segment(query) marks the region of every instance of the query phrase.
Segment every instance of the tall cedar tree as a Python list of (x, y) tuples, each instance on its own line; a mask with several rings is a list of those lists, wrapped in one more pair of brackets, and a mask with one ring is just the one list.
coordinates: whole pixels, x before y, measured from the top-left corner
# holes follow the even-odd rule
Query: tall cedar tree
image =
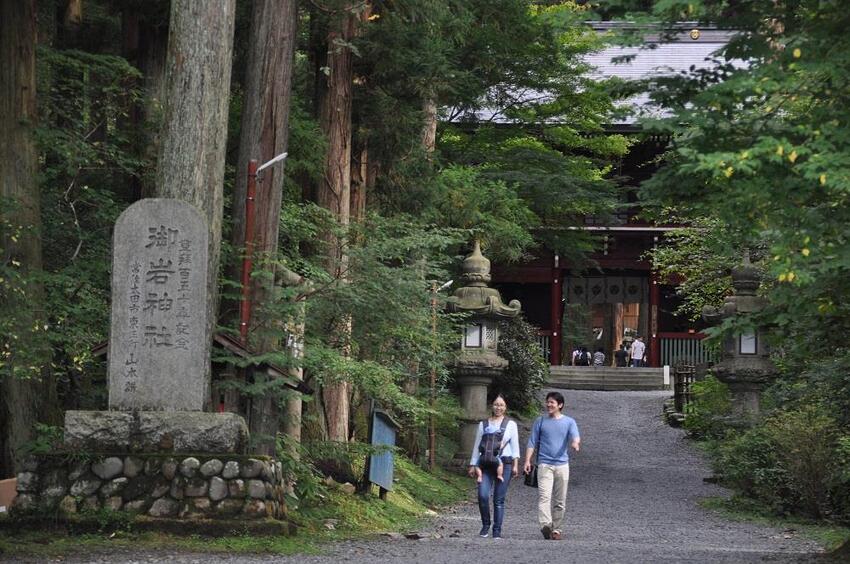
[[(314, 34), (313, 42), (316, 47), (316, 105), (320, 128), (327, 140), (327, 149), (323, 176), (316, 188), (315, 197), (316, 203), (330, 212), (339, 228), (345, 230), (350, 222), (352, 121), (353, 57), (351, 45), (358, 27), (360, 15), (354, 9), (363, 4), (344, 1), (332, 5), (314, 4), (314, 18), (311, 29)], [(315, 406), (320, 412), (322, 431), (330, 441), (348, 441), (349, 434), (351, 382), (341, 378), (335, 381), (326, 381), (321, 387), (321, 403)], [(325, 270), (341, 284), (348, 276), (348, 259), (345, 240), (337, 230), (324, 233), (326, 259)], [(328, 331), (332, 338), (332, 345), (345, 357), (350, 356), (351, 338), (351, 318), (347, 315), (335, 316)]]
[[(287, 150), (293, 61), (297, 26), (297, 2), (293, 0), (255, 0), (253, 7), (250, 30), (236, 179), (234, 193), (232, 243), (238, 250), (245, 247), (245, 202), (247, 190), (247, 169), (249, 160), (256, 159), (262, 164)], [(277, 255), (284, 177), (284, 162), (263, 170), (258, 179), (255, 204), (256, 214), (253, 236), (256, 256), (260, 261)], [(262, 454), (273, 455), (280, 416), (277, 396), (271, 392), (251, 399), (250, 432), (257, 442), (256, 451)], [(254, 351), (261, 353), (273, 352), (281, 346), (280, 339), (267, 326), (277, 320), (260, 318), (260, 308), (255, 308), (249, 328), (251, 335), (250, 343)], [(251, 303), (258, 305), (272, 299), (275, 280), (273, 262), (267, 262), (272, 275), (253, 278), (250, 294)]]
[[(194, 205), (207, 220), (210, 232), (209, 255), (207, 354), (217, 313), (218, 278), (223, 212), (223, 190), (228, 111), (235, 17), (235, 0), (223, 0), (219, 2), (196, 2), (192, 0), (174, 0), (171, 7), (164, 120), (157, 170), (156, 196), (179, 199)], [(209, 366), (207, 366), (207, 386), (209, 382)]]
[(0, 275), (11, 279), (0, 295), (3, 315), (11, 331), (0, 337), (0, 446), (0, 476), (9, 476), (21, 468), (21, 448), (31, 437), (37, 421), (43, 420), (49, 399), (54, 397), (52, 381), (49, 377), (50, 352), (44, 337), (45, 310), (43, 289), (37, 278), (42, 269), (40, 197), (37, 181), (37, 153), (33, 130), (37, 120), (35, 59), (37, 35), (36, 8), (35, 0), (1, 0), (0, 8), (0, 132), (0, 210)]

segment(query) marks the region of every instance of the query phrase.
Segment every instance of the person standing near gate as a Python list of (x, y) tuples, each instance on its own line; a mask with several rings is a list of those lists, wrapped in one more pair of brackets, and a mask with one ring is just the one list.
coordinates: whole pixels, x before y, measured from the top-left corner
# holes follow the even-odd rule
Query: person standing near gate
[(646, 347), (641, 337), (637, 336), (631, 347), (630, 355), (631, 357), (631, 367), (639, 367), (643, 366)]
[(569, 459), (568, 446), (578, 453), (581, 441), (578, 428), (574, 419), (563, 414), (564, 398), (560, 392), (549, 392), (546, 397), (546, 415), (538, 417), (533, 424), (525, 455), (524, 470), (527, 475), (532, 472), (532, 454), (537, 450), (538, 506), (538, 519), (544, 539), (562, 540), (562, 527), (569, 480)]
[(613, 358), (614, 356), (613, 366), (618, 367), (626, 367), (628, 363), (628, 358), (629, 354), (625, 347), (625, 344), (621, 343), (618, 349), (614, 353)]

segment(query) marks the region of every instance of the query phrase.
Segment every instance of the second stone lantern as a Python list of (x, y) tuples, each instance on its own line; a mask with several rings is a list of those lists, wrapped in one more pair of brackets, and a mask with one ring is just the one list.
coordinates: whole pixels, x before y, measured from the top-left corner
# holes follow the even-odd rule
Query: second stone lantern
[[(750, 422), (759, 416), (761, 392), (767, 383), (775, 377), (777, 370), (770, 358), (770, 351), (762, 328), (756, 327), (749, 331), (727, 335), (722, 344), (721, 361), (712, 368), (712, 373), (730, 388), (733, 416), (743, 423)], [(743, 263), (732, 270), (731, 274), (734, 293), (726, 298), (721, 308), (705, 307), (702, 313), (704, 319), (713, 324), (719, 324), (724, 318), (732, 318), (743, 315), (752, 316), (762, 311), (767, 305), (766, 299), (756, 294), (762, 280), (759, 271), (750, 261), (749, 254), (745, 253)]]
[(494, 380), (507, 366), (508, 362), (497, 354), (499, 334), (499, 320), (516, 317), (521, 311), (521, 303), (514, 299), (506, 305), (502, 301), (499, 291), (487, 286), (491, 280), (489, 260), (481, 254), (480, 244), (476, 240), (473, 251), (463, 262), (462, 287), (458, 288), (447, 300), (446, 308), (449, 312), (471, 314), (465, 324), (461, 342), (461, 353), (454, 367), (455, 380), (460, 389), (463, 414), (459, 450), (455, 455), (454, 465), (461, 467), (466, 466), (473, 448), (478, 422), (488, 417), (487, 391)]

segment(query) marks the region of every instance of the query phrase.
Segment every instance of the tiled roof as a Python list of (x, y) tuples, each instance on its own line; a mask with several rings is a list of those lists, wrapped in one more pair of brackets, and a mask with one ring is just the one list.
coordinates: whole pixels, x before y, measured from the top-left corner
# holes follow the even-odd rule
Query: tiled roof
[[(709, 61), (716, 52), (732, 38), (735, 32), (730, 30), (708, 29), (686, 24), (681, 25), (682, 31), (673, 37), (660, 38), (656, 35), (648, 35), (643, 46), (629, 47), (611, 46), (599, 52), (587, 56), (585, 60), (596, 69), (590, 76), (602, 78), (619, 78), (625, 80), (636, 80), (672, 74), (687, 70), (692, 66), (696, 68), (705, 68), (709, 66)], [(477, 119), (501, 122), (509, 122), (494, 109), (485, 109), (477, 113)], [(605, 22), (595, 22), (591, 24), (598, 32), (604, 33), (625, 27), (629, 24)], [(623, 103), (638, 109), (645, 109), (649, 98), (648, 94), (641, 94), (629, 99)], [(540, 92), (529, 92), (522, 95), (527, 99), (542, 97)], [(635, 117), (630, 115), (623, 123), (628, 124), (634, 123)], [(614, 62), (624, 57), (630, 57), (626, 62)]]

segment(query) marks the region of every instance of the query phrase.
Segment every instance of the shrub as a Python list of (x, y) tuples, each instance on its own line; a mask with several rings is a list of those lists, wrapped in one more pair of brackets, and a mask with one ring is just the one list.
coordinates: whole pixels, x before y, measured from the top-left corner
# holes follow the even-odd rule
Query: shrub
[(716, 443), (714, 468), (722, 476), (724, 483), (751, 497), (758, 499), (780, 514), (797, 513), (810, 517), (846, 520), (850, 517), (850, 450), (850, 438), (841, 435), (835, 420), (816, 405), (808, 405), (796, 409), (777, 412), (755, 427), (740, 435), (729, 436), (728, 440)]
[(788, 473), (779, 465), (775, 446), (769, 435), (760, 426), (741, 434), (729, 434), (726, 440), (715, 442), (713, 465), (715, 472), (720, 476), (724, 484), (739, 491), (746, 496), (763, 501), (774, 513), (783, 514), (790, 512), (792, 507)]
[(684, 427), (693, 437), (702, 439), (722, 438), (727, 432), (727, 426), (726, 419), (732, 409), (728, 387), (713, 376), (709, 375), (705, 379), (692, 384), (692, 400), (685, 408), (685, 418)]
[(498, 353), (509, 362), (509, 366), (496, 379), (491, 389), (492, 395), (503, 394), (510, 409), (521, 412), (529, 411), (536, 403), (536, 395), (549, 378), (549, 365), (547, 360), (543, 358), (539, 344), (537, 328), (520, 317), (500, 323), (500, 333)]

